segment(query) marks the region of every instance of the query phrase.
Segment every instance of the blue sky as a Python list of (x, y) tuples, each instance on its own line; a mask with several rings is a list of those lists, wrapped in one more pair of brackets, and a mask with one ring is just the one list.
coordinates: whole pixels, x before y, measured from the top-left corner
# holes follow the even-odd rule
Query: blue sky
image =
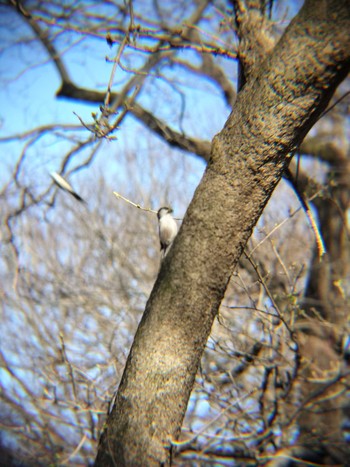
[[(5, 13), (1, 18), (0, 41), (2, 52), (0, 64), (0, 71), (3, 83), (0, 90), (0, 99), (2, 103), (0, 114), (1, 123), (0, 138), (30, 130), (41, 125), (62, 123), (80, 124), (75, 111), (87, 124), (92, 121), (91, 112), (98, 112), (98, 104), (84, 104), (64, 99), (57, 99), (55, 95), (61, 84), (59, 76), (53, 64), (47, 61), (47, 54), (42, 45), (31, 41), (33, 33), (17, 13), (6, 8), (1, 8)], [(210, 140), (222, 127), (229, 112), (215, 88), (209, 82), (200, 89), (196, 82), (188, 81), (181, 84), (181, 90), (186, 94), (187, 104), (184, 122), (186, 130), (192, 135)], [(96, 40), (92, 43), (79, 37), (76, 45), (65, 53), (63, 58), (74, 82), (80, 86), (105, 91), (113, 65), (105, 60), (106, 56), (113, 57), (117, 48), (110, 49), (104, 40)], [(116, 134), (117, 141), (103, 143), (103, 149), (95, 162), (101, 168), (108, 164), (107, 178), (113, 172), (112, 165), (119, 174), (123, 171), (122, 165), (116, 163), (119, 154), (129, 151), (142, 151), (144, 155), (144, 163), (147, 163), (147, 153), (150, 149), (149, 132), (131, 117), (127, 117)], [(37, 185), (43, 188), (46, 183), (44, 175), (49, 171), (58, 170), (64, 152), (68, 150), (68, 145), (56, 141), (53, 137), (45, 136), (28, 151), (27, 161), (24, 165), (23, 171), (27, 180), (33, 179)], [(167, 102), (166, 96), (170, 90), (168, 85), (159, 79), (154, 88), (166, 99), (154, 101), (155, 90), (151, 95), (146, 90), (140, 98), (146, 108), (155, 109), (158, 116), (166, 116), (175, 129), (178, 121), (175, 109), (180, 107), (180, 99), (173, 93), (172, 100)], [(2, 155), (0, 164), (8, 168), (1, 177), (11, 170), (23, 147), (23, 143), (13, 142), (2, 144)], [(192, 156), (193, 185), (190, 191), (194, 190), (204, 169), (204, 164)], [(118, 69), (114, 82), (123, 85), (130, 76)], [(164, 144), (156, 136), (152, 144), (153, 150), (163, 151)], [(24, 35), (30, 44), (13, 45), (13, 38), (19, 39)], [(204, 116), (211, 108), (216, 108), (209, 121)], [(83, 129), (79, 134), (84, 138), (89, 136), (89, 132)], [(12, 35), (4, 27), (11, 23)], [(175, 151), (173, 157), (189, 157), (179, 155), (181, 151)], [(86, 152), (80, 156), (80, 160), (86, 156)], [(174, 96), (178, 101), (174, 103)]]

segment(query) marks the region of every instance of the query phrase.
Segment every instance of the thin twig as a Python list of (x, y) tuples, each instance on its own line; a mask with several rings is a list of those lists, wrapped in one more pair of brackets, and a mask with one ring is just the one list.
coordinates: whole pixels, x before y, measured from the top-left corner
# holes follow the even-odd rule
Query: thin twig
[[(289, 215), (289, 216), (284, 219), (271, 230), (258, 244), (254, 246), (254, 248), (250, 251), (250, 255), (252, 255), (265, 241), (279, 229), (299, 212), (304, 208), (301, 205), (300, 207), (296, 209), (292, 212)], [(310, 197), (309, 201), (311, 201), (321, 194), (324, 190), (320, 190), (316, 193), (311, 197)]]
[(290, 327), (286, 320), (284, 318), (275, 300), (266, 283), (266, 282), (262, 276), (257, 265), (253, 259), (252, 257), (252, 253), (248, 254), (245, 250), (244, 254), (246, 258), (250, 263), (255, 271), (258, 277), (259, 282), (261, 283), (273, 306), (278, 316), (277, 316), (281, 321), (284, 325), (288, 331), (290, 335), (292, 340), (294, 341), (294, 336), (293, 331)]
[(126, 198), (120, 194), (114, 191), (113, 193), (116, 197), (121, 199), (135, 207), (139, 209), (147, 212), (151, 212), (156, 214), (158, 212), (150, 208), (145, 208), (143, 207), (139, 204), (137, 204)]
[(350, 91), (348, 91), (344, 94), (338, 99), (329, 107), (323, 112), (317, 120), (317, 121), (321, 119), (322, 118), (341, 102), (343, 100), (349, 95), (350, 95)]
[(204, 433), (211, 426), (228, 412), (229, 410), (238, 405), (238, 403), (245, 399), (249, 397), (256, 391), (256, 387), (247, 393), (242, 396), (238, 398), (233, 402), (229, 404), (229, 405), (216, 415), (208, 422), (197, 432), (189, 439), (181, 441), (171, 440), (171, 444), (178, 447), (186, 445), (191, 443)]
[(314, 234), (316, 242), (319, 257), (320, 261), (326, 252), (326, 248), (319, 227), (318, 227), (311, 210), (310, 206), (299, 189), (297, 183), (289, 169), (288, 169), (285, 174), (286, 177), (291, 184), (298, 199), (300, 203), (304, 210)]
[(59, 336), (61, 343), (61, 347), (60, 349), (63, 360), (66, 363), (71, 380), (74, 398), (75, 402), (77, 401), (77, 394), (76, 385), (75, 381), (73, 368), (72, 365), (69, 360), (66, 352), (66, 348), (63, 335), (60, 331)]
[(61, 459), (61, 464), (64, 465), (68, 463), (80, 450), (85, 442), (87, 438), (87, 436), (85, 433), (77, 446), (73, 452), (66, 458), (62, 460)]
[(121, 56), (126, 46), (129, 41), (129, 30), (124, 37), (122, 42), (119, 47), (115, 58), (107, 89), (104, 105), (105, 108), (108, 108), (110, 101), (111, 91), (114, 79), (115, 74), (121, 58)]

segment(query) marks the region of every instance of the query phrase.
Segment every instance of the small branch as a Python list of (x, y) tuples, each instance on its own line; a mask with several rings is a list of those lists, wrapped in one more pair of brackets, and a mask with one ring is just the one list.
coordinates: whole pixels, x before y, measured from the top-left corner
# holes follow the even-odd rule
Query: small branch
[(87, 435), (85, 433), (77, 446), (73, 452), (66, 458), (61, 460), (61, 464), (64, 465), (68, 463), (75, 455), (77, 455), (80, 450), (87, 439)]
[(72, 365), (69, 360), (66, 351), (66, 349), (63, 334), (61, 333), (60, 332), (59, 336), (61, 343), (61, 349), (60, 349), (62, 356), (64, 362), (66, 363), (71, 380), (75, 403), (78, 399), (77, 398), (77, 391), (76, 386), (73, 369)]
[(318, 119), (319, 120), (322, 118), (332, 110), (343, 100), (348, 96), (350, 95), (350, 91), (347, 91), (338, 99), (322, 113)]
[(68, 72), (66, 67), (61, 59), (61, 54), (56, 48), (51, 40), (49, 39), (47, 31), (43, 30), (38, 23), (32, 16), (27, 17), (27, 21), (36, 36), (40, 41), (45, 48), (53, 62), (63, 82), (70, 82), (71, 80)]
[(299, 189), (295, 180), (292, 174), (288, 168), (285, 174), (286, 179), (290, 182), (293, 188), (296, 195), (302, 206), (309, 221), (311, 227), (314, 233), (315, 238), (318, 251), (319, 258), (321, 260), (326, 251), (325, 245), (323, 240), (322, 235), (317, 225), (308, 203), (304, 197)]
[(257, 390), (254, 388), (245, 394), (235, 400), (222, 410), (210, 420), (199, 430), (195, 433), (193, 435), (190, 439), (182, 440), (184, 441), (171, 440), (171, 443), (173, 446), (180, 447), (187, 445), (195, 441), (199, 437), (204, 434), (206, 430), (207, 430), (216, 422), (226, 414), (234, 407), (238, 405), (242, 401), (243, 401), (251, 396)]
[(290, 327), (286, 320), (284, 318), (277, 304), (264, 279), (260, 273), (259, 269), (252, 257), (252, 253), (248, 254), (245, 250), (244, 254), (246, 258), (252, 266), (254, 270), (257, 275), (259, 281), (262, 285), (268, 296), (273, 306), (276, 311), (277, 315), (276, 317), (278, 317), (284, 325), (288, 331), (292, 340), (294, 341), (294, 336), (293, 331)]
[[(286, 223), (296, 215), (302, 208), (302, 206), (300, 206), (292, 212), (290, 213), (288, 217), (287, 217), (274, 227), (272, 229), (261, 241), (256, 244), (250, 252), (249, 251), (250, 256), (272, 235)], [(310, 198), (309, 201), (311, 201), (321, 195), (323, 191), (323, 189), (321, 189)]]
[(139, 209), (144, 211), (149, 212), (156, 214), (158, 212), (150, 208), (145, 208), (143, 207), (139, 204), (137, 204), (126, 198), (120, 194), (116, 192), (113, 192), (113, 193), (117, 198), (121, 199), (126, 202)]
[(116, 70), (120, 62), (121, 57), (124, 50), (126, 46), (129, 41), (129, 33), (127, 33), (124, 38), (118, 49), (115, 59), (113, 61), (113, 66), (108, 85), (105, 99), (104, 104), (104, 108), (108, 108), (110, 101), (111, 95), (111, 91), (113, 83)]

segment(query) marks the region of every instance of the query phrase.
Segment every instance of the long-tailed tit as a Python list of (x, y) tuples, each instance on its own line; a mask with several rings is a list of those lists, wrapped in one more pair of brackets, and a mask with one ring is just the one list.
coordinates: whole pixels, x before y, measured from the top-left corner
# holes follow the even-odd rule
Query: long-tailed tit
[(169, 207), (161, 207), (158, 211), (157, 215), (159, 224), (159, 235), (161, 250), (163, 258), (164, 258), (177, 234), (178, 229), (177, 224), (171, 214), (174, 211)]
[(71, 194), (74, 198), (81, 202), (85, 202), (73, 189), (71, 185), (60, 175), (56, 172), (51, 172), (50, 175), (56, 184), (62, 189), (66, 191)]

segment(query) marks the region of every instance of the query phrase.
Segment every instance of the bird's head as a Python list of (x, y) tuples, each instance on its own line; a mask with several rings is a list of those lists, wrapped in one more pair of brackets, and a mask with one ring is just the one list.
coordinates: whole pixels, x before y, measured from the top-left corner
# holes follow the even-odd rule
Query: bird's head
[(173, 212), (173, 209), (170, 207), (164, 206), (166, 207), (162, 207), (158, 210), (157, 215), (158, 219), (160, 219), (164, 216)]

